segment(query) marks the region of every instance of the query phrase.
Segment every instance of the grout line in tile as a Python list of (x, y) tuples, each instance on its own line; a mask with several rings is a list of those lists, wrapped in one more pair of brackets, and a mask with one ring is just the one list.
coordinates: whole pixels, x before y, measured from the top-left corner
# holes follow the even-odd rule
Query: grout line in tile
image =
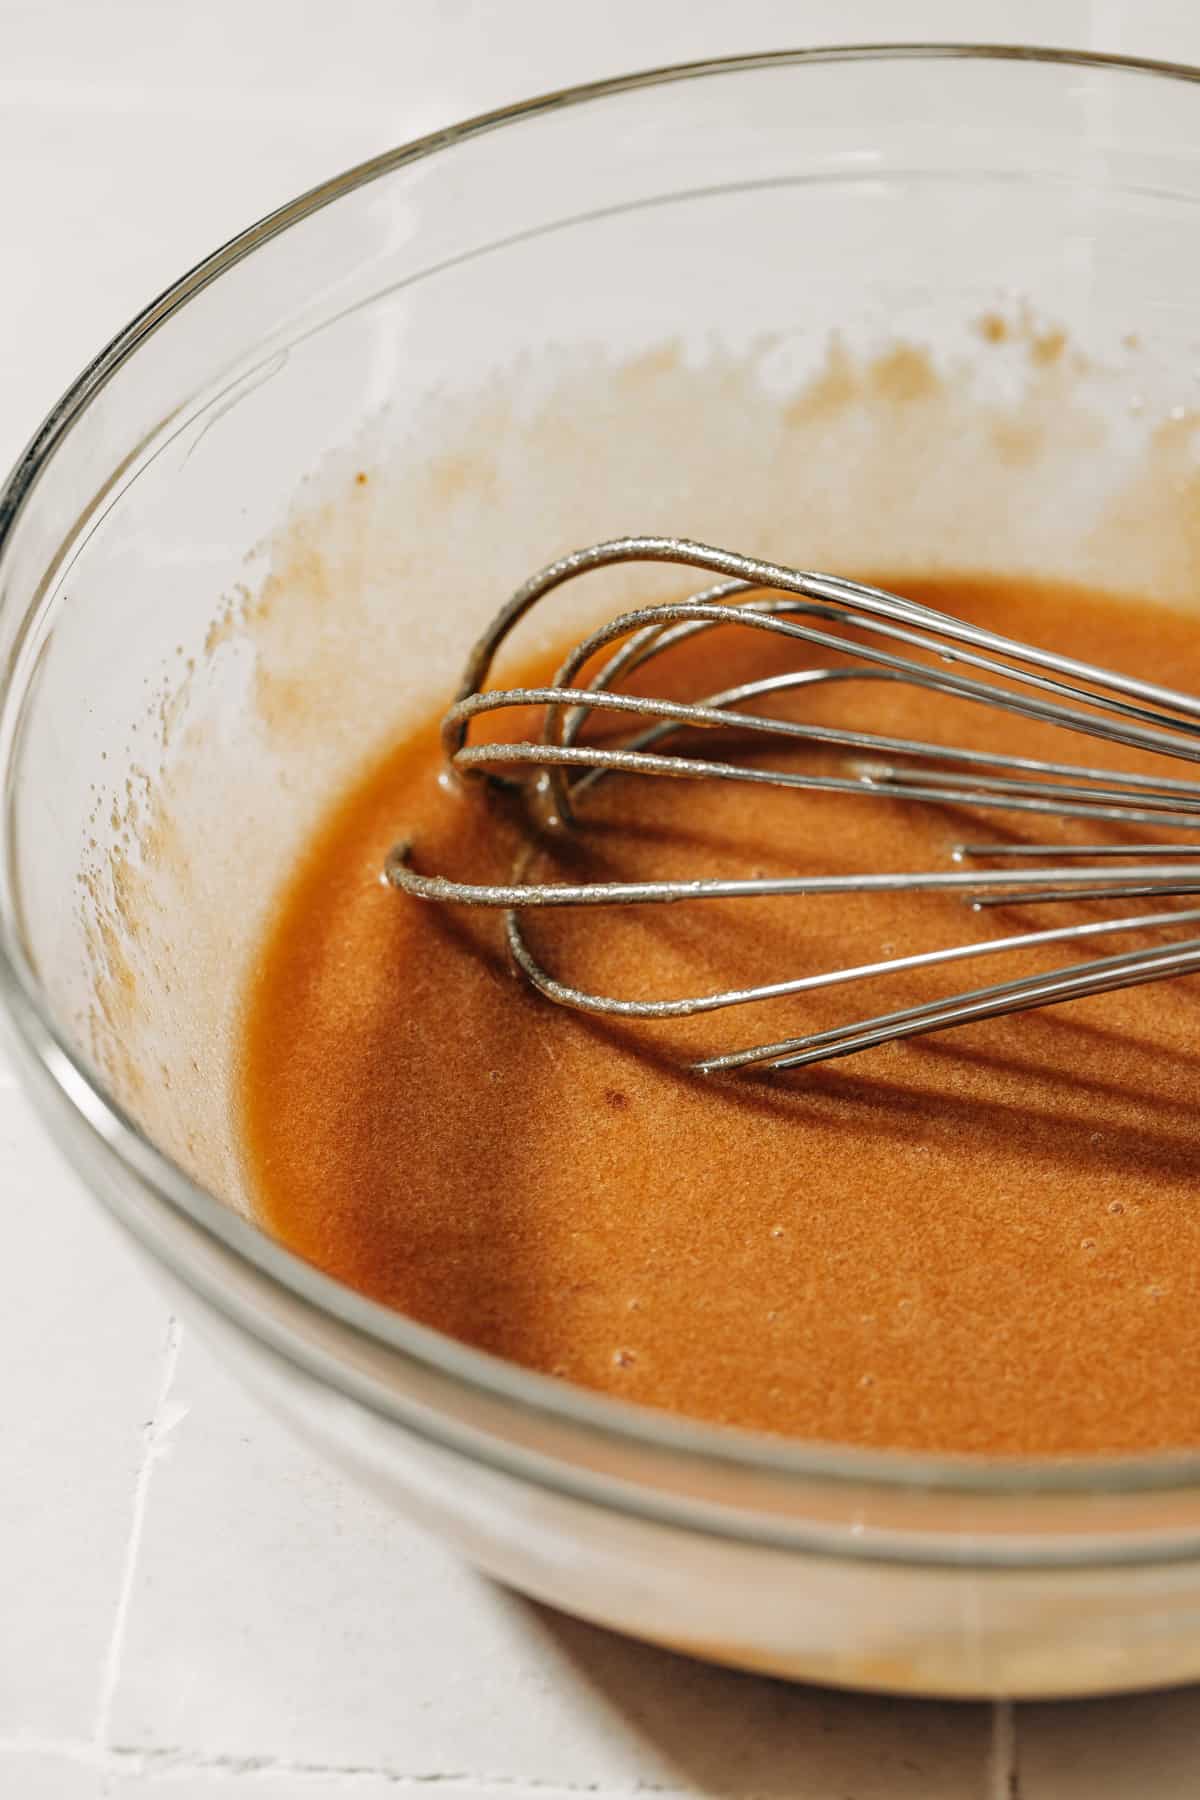
[(987, 1800), (1021, 1800), (1020, 1791), (1017, 1748), (1017, 1721), (1013, 1702), (1009, 1700), (996, 1700), (992, 1706), (992, 1726), (988, 1765)]
[(183, 1752), (157, 1750), (138, 1753), (142, 1773), (188, 1771), (245, 1781), (283, 1776), (293, 1782), (322, 1782), (333, 1778), (341, 1783), (388, 1784), (399, 1792), (440, 1789), (450, 1798), (459, 1789), (474, 1794), (495, 1794), (499, 1800), (534, 1800), (547, 1795), (580, 1796), (580, 1800), (634, 1800), (635, 1795), (660, 1800), (691, 1800), (686, 1791), (636, 1781), (624, 1787), (457, 1770), (447, 1771), (402, 1771), (382, 1766), (297, 1761), (280, 1757), (190, 1756)]
[(119, 1677), (129, 1612), (146, 1513), (149, 1490), (155, 1462), (162, 1453), (164, 1441), (178, 1421), (167, 1410), (183, 1336), (180, 1323), (172, 1314), (168, 1319), (159, 1384), (151, 1414), (143, 1430), (143, 1447), (135, 1482), (131, 1519), (112, 1629), (102, 1665), (95, 1715), (94, 1745), (103, 1750), (107, 1745), (113, 1704)]
[(500, 1800), (537, 1800), (546, 1795), (580, 1796), (580, 1800), (690, 1800), (690, 1791), (636, 1780), (624, 1787), (464, 1771), (401, 1771), (380, 1765), (309, 1762), (270, 1756), (202, 1754), (175, 1747), (104, 1746), (89, 1740), (47, 1738), (25, 1734), (0, 1739), (0, 1768), (6, 1756), (35, 1755), (101, 1771), (107, 1775), (151, 1779), (158, 1773), (168, 1779), (195, 1773), (246, 1783), (280, 1777), (300, 1783), (302, 1793), (309, 1782), (384, 1783), (400, 1792), (439, 1789), (451, 1800), (458, 1789), (472, 1795), (493, 1794)]

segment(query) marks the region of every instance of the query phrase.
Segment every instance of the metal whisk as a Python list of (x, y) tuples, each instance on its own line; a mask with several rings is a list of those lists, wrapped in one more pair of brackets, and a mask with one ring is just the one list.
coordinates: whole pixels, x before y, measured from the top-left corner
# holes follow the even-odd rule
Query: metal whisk
[[(504, 909), (510, 954), (532, 986), (557, 1004), (623, 1019), (671, 1019), (994, 954), (1152, 932), (1152, 943), (805, 1035), (759, 1044), (693, 1064), (702, 1073), (756, 1066), (779, 1070), (844, 1056), (891, 1041), (1200, 970), (1200, 936), (1178, 936), (1181, 927), (1200, 925), (1200, 907), (1150, 911), (1011, 935), (682, 999), (624, 999), (584, 991), (557, 978), (533, 956), (520, 922), (527, 907), (657, 904), (741, 897), (960, 891), (977, 906), (1200, 894), (1200, 842), (1073, 845), (970, 843), (956, 847), (954, 869), (733, 879), (560, 883), (529, 880), (541, 831), (556, 826), (581, 828), (580, 803), (594, 784), (615, 775), (770, 784), (780, 788), (853, 794), (1193, 833), (1200, 830), (1200, 782), (942, 745), (774, 716), (771, 698), (806, 688), (895, 682), (1189, 763), (1200, 763), (1200, 699), (1002, 636), (885, 591), (834, 576), (800, 571), (682, 539), (645, 537), (605, 542), (553, 562), (515, 592), (474, 648), (442, 730), (448, 763), (458, 773), (524, 788), (533, 805), (531, 836), (507, 884), (465, 884), (416, 871), (408, 841), (395, 846), (385, 878), (422, 900)], [(627, 610), (581, 640), (545, 687), (484, 690), (500, 644), (534, 605), (563, 583), (605, 566), (642, 561), (682, 565), (722, 578), (686, 600)], [(622, 692), (621, 681), (717, 625), (773, 634), (795, 646), (798, 667), (685, 702)], [(670, 738), (697, 725), (712, 733), (754, 734), (845, 753), (845, 773), (779, 771), (670, 751)], [(470, 743), (470, 722), (488, 712), (529, 706), (545, 708), (539, 741)], [(595, 712), (627, 717), (630, 734), (589, 744), (582, 733)], [(802, 666), (809, 646), (846, 658), (834, 666)], [(576, 686), (587, 664), (607, 651), (598, 671)], [(1007, 868), (962, 867), (982, 859), (1009, 862)]]

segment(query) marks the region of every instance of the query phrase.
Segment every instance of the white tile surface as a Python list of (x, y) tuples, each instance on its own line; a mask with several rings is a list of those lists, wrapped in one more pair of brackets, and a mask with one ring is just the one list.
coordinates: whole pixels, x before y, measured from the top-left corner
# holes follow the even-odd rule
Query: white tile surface
[[(7, 1225), (0, 1277), (0, 1795), (6, 1800), (229, 1794), (371, 1800), (432, 1787), (447, 1800), (655, 1792), (822, 1800), (1179, 1800), (1200, 1793), (1200, 1699), (1190, 1693), (1098, 1705), (996, 1710), (854, 1700), (711, 1670), (542, 1613), (479, 1581), (293, 1445), (236, 1393), (191, 1339), (180, 1344), (152, 1287), (51, 1157), (0, 1059), (0, 1195)], [(12, 458), (75, 371), (132, 312), (222, 238), (328, 172), (451, 119), (557, 84), (665, 61), (800, 42), (966, 36), (1065, 43), (1200, 60), (1200, 10), (1188, 0), (908, 0), (653, 0), (566, 7), (551, 0), (307, 0), (214, 0), (189, 9), (152, 0), (0, 0), (0, 464)]]
[(3, 1372), (3, 1417), (0, 1426), (0, 1739), (20, 1731), (83, 1737), (94, 1729), (100, 1681), (121, 1587), (130, 1527), (130, 1509), (167, 1318), (152, 1286), (82, 1191), (64, 1175), (21, 1096), (10, 1086), (0, 1089), (0, 1195), (4, 1203), (4, 1256), (0, 1282), (0, 1368)]
[(105, 1793), (106, 1772), (100, 1762), (85, 1763), (50, 1749), (0, 1750), (0, 1793), (8, 1800), (93, 1800)]
[(189, 1337), (172, 1388), (172, 1406), (183, 1418), (155, 1470), (111, 1724), (111, 1744), (162, 1751), (218, 1743), (234, 1757), (256, 1758), (282, 1743), (298, 1763), (335, 1769), (363, 1765), (414, 1781), (444, 1774), (626, 1792), (639, 1786), (810, 1800), (845, 1791), (861, 1800), (980, 1796), (990, 1723), (987, 1709), (863, 1702), (733, 1674), (634, 1644), (531, 1606), (484, 1581), (320, 1465), (250, 1404)]
[(1022, 1710), (1019, 1761), (1021, 1784), (1018, 1800), (1092, 1800), (1096, 1795), (1146, 1796), (1148, 1800), (1193, 1800), (1200, 1791), (1200, 1696), (1192, 1689), (1115, 1700), (1026, 1707)]

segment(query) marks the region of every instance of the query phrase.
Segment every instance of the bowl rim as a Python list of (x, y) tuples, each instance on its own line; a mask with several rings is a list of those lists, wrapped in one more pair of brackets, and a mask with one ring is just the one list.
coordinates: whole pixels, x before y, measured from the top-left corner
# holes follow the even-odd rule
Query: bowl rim
[[(830, 1441), (790, 1439), (693, 1420), (558, 1381), (472, 1347), (374, 1302), (301, 1259), (222, 1203), (147, 1139), (46, 1011), (7, 899), (8, 882), (0, 878), (0, 1024), (7, 1020), (18, 1051), (18, 1070), (48, 1110), (64, 1112), (160, 1203), (264, 1280), (374, 1348), (523, 1414), (590, 1435), (621, 1451), (651, 1451), (681, 1468), (772, 1477), (776, 1481), (1005, 1498), (1139, 1493), (1200, 1487), (1200, 1450), (1068, 1457), (1013, 1457), (871, 1449)], [(883, 42), (754, 53), (674, 64), (560, 89), (480, 114), (377, 155), (313, 187), (246, 228), (198, 263), (143, 309), (91, 361), (46, 416), (0, 488), (0, 576), (8, 543), (39, 477), (96, 395), (159, 327), (209, 285), (275, 237), (345, 196), (403, 167), (499, 129), (517, 127), (541, 115), (671, 83), (788, 67), (868, 61), (991, 61), (1110, 71), (1200, 85), (1200, 68), (1178, 62), (1048, 47), (960, 42)], [(183, 1284), (197, 1288), (241, 1330), (267, 1341), (254, 1314), (159, 1248), (152, 1251)], [(411, 1424), (400, 1408), (353, 1390), (353, 1398), (397, 1423)], [(511, 1468), (499, 1440), (476, 1457), (501, 1469)], [(15, 671), (12, 659), (0, 672), (0, 709), (9, 701)], [(10, 856), (7, 835), (0, 846), (0, 877)], [(435, 1423), (423, 1434), (451, 1445)]]

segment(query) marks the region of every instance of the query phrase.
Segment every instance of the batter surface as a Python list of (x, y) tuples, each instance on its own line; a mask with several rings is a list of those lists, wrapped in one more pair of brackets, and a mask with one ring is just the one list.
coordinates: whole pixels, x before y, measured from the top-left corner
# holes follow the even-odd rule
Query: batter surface
[[(399, 836), (414, 838), (417, 866), (475, 880), (508, 877), (515, 827), (482, 793), (446, 789), (434, 724), (402, 741), (327, 817), (282, 896), (247, 999), (241, 1076), (244, 1154), (262, 1222), (300, 1254), (373, 1297), (475, 1345), (575, 1382), (705, 1419), (858, 1444), (1009, 1453), (1120, 1451), (1200, 1443), (1200, 1120), (1200, 985), (1183, 980), (979, 1025), (779, 1077), (702, 1080), (682, 1066), (689, 1056), (797, 1033), (1030, 969), (1006, 958), (661, 1026), (611, 1024), (550, 1006), (509, 971), (498, 915), (422, 905), (380, 885), (383, 857)], [(1099, 841), (1097, 829), (740, 786), (614, 779), (592, 791), (586, 819), (549, 878), (943, 867), (959, 838)], [(537, 951), (566, 980), (631, 997), (692, 993), (1119, 911), (1119, 906), (971, 914), (961, 900), (873, 896), (562, 913), (529, 925)], [(885, 585), (1009, 633), (1200, 692), (1200, 630), (1184, 615), (1034, 582), (904, 578)], [(1118, 766), (1151, 767), (1145, 760), (901, 688), (873, 686), (854, 701), (863, 728)], [(654, 672), (655, 689), (698, 695), (783, 665), (787, 654), (761, 634), (720, 632)], [(797, 698), (806, 718), (847, 721), (847, 695)]]

